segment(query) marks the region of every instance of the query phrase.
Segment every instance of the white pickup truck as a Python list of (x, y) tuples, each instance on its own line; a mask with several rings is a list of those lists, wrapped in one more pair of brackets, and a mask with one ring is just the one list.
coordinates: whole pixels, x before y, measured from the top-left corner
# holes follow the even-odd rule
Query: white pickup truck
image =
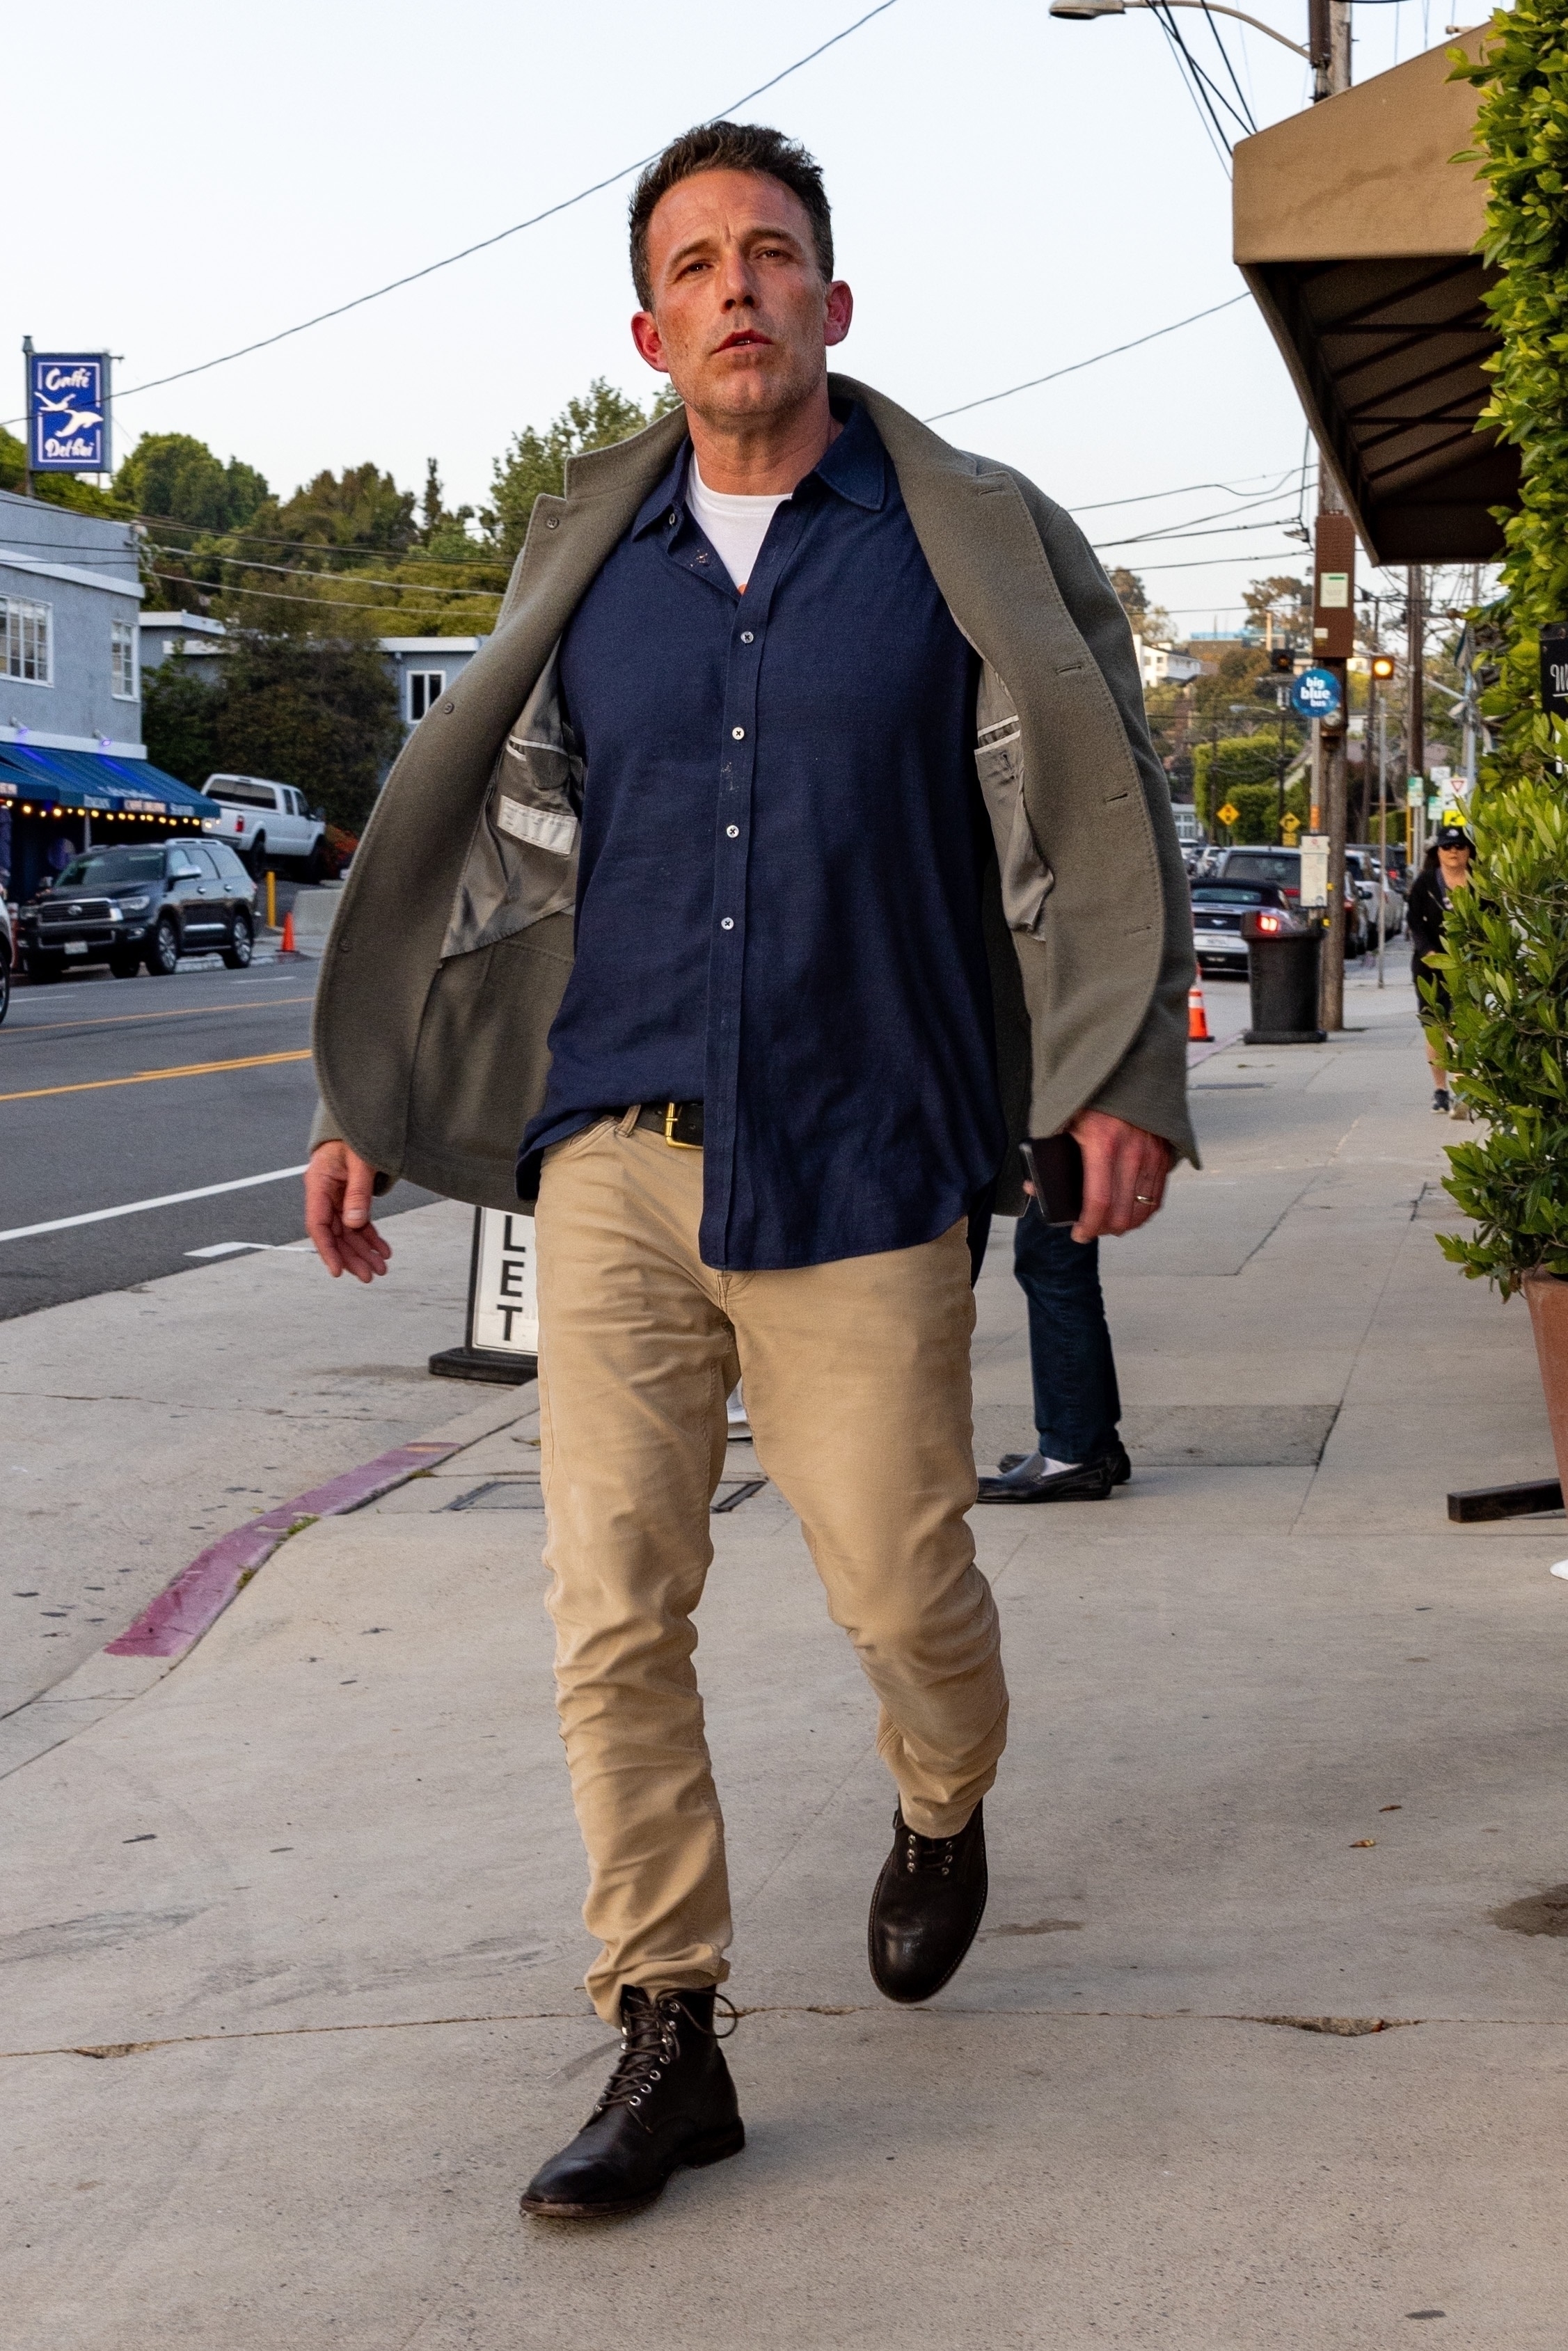
[(319, 880), (329, 866), (321, 811), (311, 810), (298, 789), (267, 779), (228, 774), (214, 774), (203, 787), (204, 794), (221, 808), (219, 818), (204, 820), (203, 831), (226, 841), (246, 862), (258, 880), (269, 863), (298, 863), (308, 881)]

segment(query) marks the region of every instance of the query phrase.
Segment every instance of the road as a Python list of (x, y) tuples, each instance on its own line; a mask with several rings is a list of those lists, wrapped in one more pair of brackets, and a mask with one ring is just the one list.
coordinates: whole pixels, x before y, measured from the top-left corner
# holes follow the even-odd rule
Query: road
[[(315, 1095), (308, 1050), (316, 966), (310, 962), (259, 964), (238, 973), (208, 957), (183, 965), (174, 977), (120, 981), (93, 970), (50, 987), (17, 988), (0, 1041), (0, 1320), (208, 1263), (227, 1243), (285, 1246), (302, 1238), (301, 1184), (286, 1171), (300, 1165)], [(386, 1215), (425, 1204), (435, 1196), (404, 1184), (387, 1197)], [(141, 1205), (256, 1176), (270, 1180), (161, 1207)], [(129, 1212), (48, 1232), (26, 1229), (113, 1209)]]

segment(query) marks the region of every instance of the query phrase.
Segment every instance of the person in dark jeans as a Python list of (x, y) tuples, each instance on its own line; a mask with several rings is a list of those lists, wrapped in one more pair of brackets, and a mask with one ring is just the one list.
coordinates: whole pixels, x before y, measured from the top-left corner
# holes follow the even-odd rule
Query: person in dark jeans
[(1032, 1454), (1003, 1456), (997, 1475), (979, 1479), (978, 1500), (991, 1504), (1104, 1499), (1130, 1476), (1130, 1463), (1116, 1429), (1121, 1411), (1113, 1354), (1100, 1284), (1097, 1239), (1078, 1242), (1070, 1225), (1050, 1225), (1033, 1204), (1017, 1225), (1014, 1273), (1027, 1298), (1037, 1445)]

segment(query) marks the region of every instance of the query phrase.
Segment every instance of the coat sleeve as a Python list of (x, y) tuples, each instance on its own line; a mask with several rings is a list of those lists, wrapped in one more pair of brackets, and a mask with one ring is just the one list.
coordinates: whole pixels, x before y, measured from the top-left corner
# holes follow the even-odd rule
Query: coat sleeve
[(1175, 826), (1168, 781), (1150, 743), (1134, 644), (1124, 610), (1096, 555), (1071, 517), (1036, 490), (1032, 500), (1047, 555), (1072, 621), (1086, 643), (1112, 696), (1135, 759), (1156, 852), (1165, 911), (1162, 956), (1153, 996), (1133, 1044), (1090, 1104), (1164, 1137), (1178, 1156), (1199, 1164), (1186, 1095), (1187, 998), (1195, 974), (1190, 894)]

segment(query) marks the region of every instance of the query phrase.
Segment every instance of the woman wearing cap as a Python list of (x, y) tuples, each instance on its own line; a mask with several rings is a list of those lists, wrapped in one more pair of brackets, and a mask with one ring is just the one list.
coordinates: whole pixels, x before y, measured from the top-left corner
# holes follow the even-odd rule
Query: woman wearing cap
[(1450, 811), (1438, 827), (1419, 873), (1409, 893), (1406, 915), (1414, 950), (1412, 969), (1419, 995), (1423, 979), (1429, 985), (1436, 1001), (1421, 1004), (1427, 1051), (1434, 1081), (1433, 1112), (1464, 1120), (1469, 1113), (1457, 1096), (1451, 1100), (1447, 1080), (1445, 1029), (1450, 997), (1444, 975), (1429, 967), (1427, 958), (1442, 951), (1448, 899), (1452, 891), (1468, 884), (1473, 841), (1459, 815)]

